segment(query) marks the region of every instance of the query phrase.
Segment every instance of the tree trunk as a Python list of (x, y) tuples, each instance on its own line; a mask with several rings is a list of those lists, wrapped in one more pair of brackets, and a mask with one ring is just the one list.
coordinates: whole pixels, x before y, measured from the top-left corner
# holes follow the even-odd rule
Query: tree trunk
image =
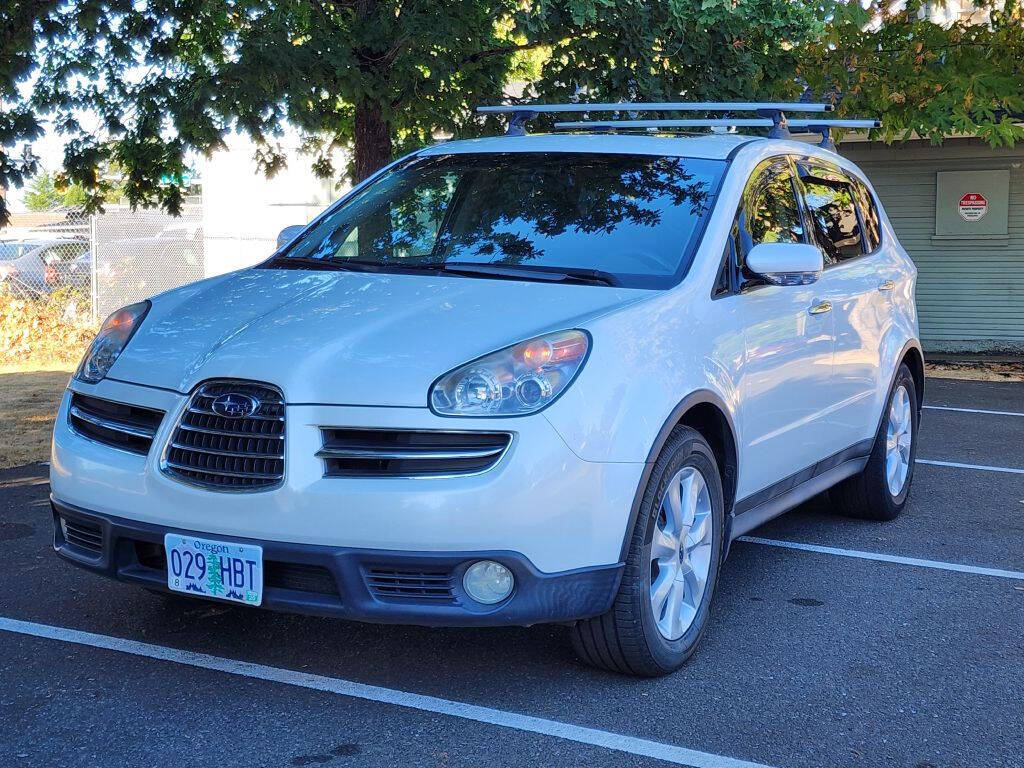
[[(353, 183), (359, 183), (390, 162), (392, 147), (390, 127), (383, 119), (379, 106), (364, 102), (356, 107), (354, 125), (354, 156)], [(391, 211), (389, 206), (384, 206), (370, 214), (359, 226), (358, 241), (359, 259), (365, 261), (390, 260), (392, 256)]]
[(356, 106), (354, 120), (354, 183), (358, 183), (391, 161), (392, 145), (390, 126), (384, 119), (380, 107), (375, 104), (364, 102)]

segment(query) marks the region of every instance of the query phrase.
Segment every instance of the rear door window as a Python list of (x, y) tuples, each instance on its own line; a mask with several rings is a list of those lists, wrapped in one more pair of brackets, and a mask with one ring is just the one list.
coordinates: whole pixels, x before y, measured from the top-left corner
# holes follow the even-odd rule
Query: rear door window
[(826, 267), (859, 256), (864, 253), (854, 185), (849, 178), (836, 170), (800, 163), (800, 174), (804, 198), (816, 241), (823, 251)]

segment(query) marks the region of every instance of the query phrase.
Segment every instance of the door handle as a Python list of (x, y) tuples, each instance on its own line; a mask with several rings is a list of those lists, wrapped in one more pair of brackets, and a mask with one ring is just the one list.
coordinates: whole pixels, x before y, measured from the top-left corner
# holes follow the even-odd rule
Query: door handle
[(878, 290), (883, 292), (887, 291), (891, 291), (895, 288), (895, 284), (893, 280), (889, 279), (884, 281), (878, 286)]
[(813, 305), (809, 308), (808, 312), (813, 315), (826, 313), (832, 310), (832, 303), (829, 301), (823, 301)]

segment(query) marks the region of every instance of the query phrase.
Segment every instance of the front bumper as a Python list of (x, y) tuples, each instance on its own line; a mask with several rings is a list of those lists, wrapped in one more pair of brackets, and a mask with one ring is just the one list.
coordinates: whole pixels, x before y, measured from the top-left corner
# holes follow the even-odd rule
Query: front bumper
[[(541, 573), (553, 574), (619, 563), (632, 504), (645, 464), (588, 462), (575, 455), (542, 414), (514, 419), (443, 419), (426, 409), (291, 404), (287, 406), (285, 477), (279, 488), (251, 493), (234, 493), (191, 487), (160, 470), (160, 456), (188, 399), (184, 394), (105, 379), (94, 386), (72, 381), (72, 389), (91, 396), (166, 412), (148, 455), (134, 454), (98, 443), (68, 427), (69, 394), (65, 396), (56, 419), (49, 480), (54, 497), (71, 506), (168, 530), (203, 531), (211, 537), (322, 546), (337, 550), (449, 553), (518, 552)], [(515, 438), (498, 465), (477, 475), (421, 478), (395, 477), (328, 477), (317, 453), (323, 446), (320, 427), (494, 430), (497, 422)]]
[[(264, 607), (290, 612), (330, 616), (376, 623), (398, 623), (434, 626), (505, 626), (567, 621), (600, 615), (610, 608), (622, 574), (622, 564), (555, 573), (540, 573), (524, 555), (510, 551), (422, 552), (375, 550), (269, 541), (231, 536), (226, 540), (262, 546), (264, 559)], [(114, 579), (164, 591), (168, 591), (163, 544), (166, 532), (218, 538), (216, 534), (137, 522), (69, 505), (51, 497), (54, 519), (54, 549), (62, 557), (79, 566)], [(516, 577), (512, 595), (492, 607), (475, 603), (462, 589), (462, 577), (467, 567), (480, 558), (494, 560), (507, 566)], [(65, 536), (62, 519), (77, 533)]]

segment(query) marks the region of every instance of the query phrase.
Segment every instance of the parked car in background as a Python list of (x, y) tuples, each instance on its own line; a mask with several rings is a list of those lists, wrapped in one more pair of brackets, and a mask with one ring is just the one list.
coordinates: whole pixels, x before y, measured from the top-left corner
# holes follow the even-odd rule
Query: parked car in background
[(497, 626), (566, 623), (580, 658), (595, 666), (635, 675), (662, 675), (685, 663), (706, 628), (721, 565), (734, 539), (826, 489), (840, 512), (877, 520), (893, 519), (904, 509), (911, 488), (924, 377), (914, 297), (916, 272), (863, 172), (833, 151), (794, 140), (737, 135), (668, 136), (583, 130), (574, 134), (503, 136), (439, 144), (416, 151), (362, 183), (257, 266), (188, 285), (123, 308), (108, 318), (69, 384), (56, 418), (50, 474), (56, 552), (100, 574), (171, 594), (376, 622)]
[(19, 298), (36, 298), (52, 292), (62, 286), (84, 288), (90, 285), (91, 259), (88, 242), (78, 238), (56, 239), (26, 238), (28, 239), (0, 241), (0, 285)]

